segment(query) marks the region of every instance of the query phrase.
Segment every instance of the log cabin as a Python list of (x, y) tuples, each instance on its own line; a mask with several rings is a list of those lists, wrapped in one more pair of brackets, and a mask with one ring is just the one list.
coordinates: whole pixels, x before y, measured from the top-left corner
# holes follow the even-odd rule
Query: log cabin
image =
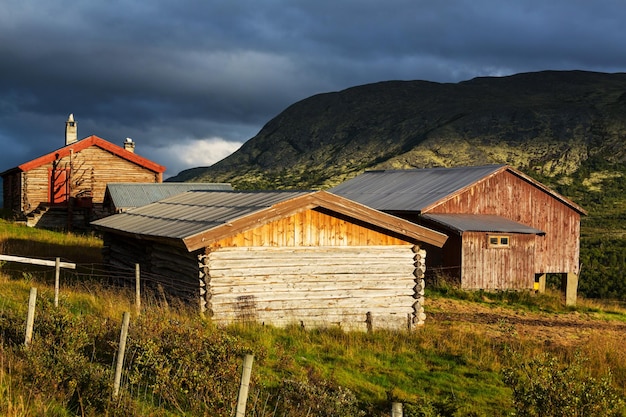
[(375, 328), (406, 329), (424, 323), (424, 278), (426, 253), (423, 246), (442, 247), (446, 239), (444, 234), (324, 191), (191, 191), (94, 221), (92, 225), (102, 233), (104, 241), (103, 257), (112, 269), (134, 269), (138, 264), (142, 276), (146, 273), (168, 294), (197, 303), (201, 312), (217, 323), (252, 321), (279, 326), (338, 326), (342, 328), (367, 330)]
[(85, 213), (88, 221), (92, 212), (101, 208), (104, 198), (107, 182), (139, 182), (160, 183), (166, 168), (135, 153), (135, 143), (128, 137), (121, 147), (96, 136), (92, 135), (81, 140), (77, 140), (77, 124), (71, 114), (66, 122), (65, 139), (65, 146), (32, 160), (0, 173), (3, 180), (3, 207), (12, 211), (17, 218), (27, 219), (30, 226), (44, 225), (46, 217), (51, 218), (54, 211), (48, 212), (49, 208), (55, 208), (62, 218), (70, 220), (73, 214), (75, 220)]
[(449, 236), (446, 244), (440, 249), (429, 250), (429, 273), (440, 273), (452, 278), (464, 289), (504, 290), (545, 289), (546, 274), (561, 274), (568, 304), (575, 304), (579, 268), (580, 218), (587, 213), (580, 206), (518, 170), (506, 165), (488, 165), (490, 166), (368, 171), (329, 190), (333, 193), (439, 231)]

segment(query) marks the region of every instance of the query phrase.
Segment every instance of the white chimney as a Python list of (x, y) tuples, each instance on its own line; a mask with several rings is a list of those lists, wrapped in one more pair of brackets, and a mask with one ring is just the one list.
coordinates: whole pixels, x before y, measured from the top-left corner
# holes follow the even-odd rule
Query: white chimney
[(65, 133), (65, 144), (66, 146), (71, 144), (77, 142), (77, 124), (74, 120), (73, 114), (70, 114), (66, 122)]
[(124, 149), (130, 152), (134, 153), (135, 145), (135, 144), (132, 139), (127, 137), (125, 140), (124, 145)]

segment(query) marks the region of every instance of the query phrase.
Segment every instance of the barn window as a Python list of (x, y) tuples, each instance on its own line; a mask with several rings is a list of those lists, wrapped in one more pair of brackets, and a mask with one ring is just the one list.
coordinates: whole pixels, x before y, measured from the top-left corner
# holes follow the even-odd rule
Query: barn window
[(499, 235), (488, 235), (488, 239), (489, 247), (499, 248), (504, 247), (508, 247), (510, 242), (510, 240), (509, 236)]

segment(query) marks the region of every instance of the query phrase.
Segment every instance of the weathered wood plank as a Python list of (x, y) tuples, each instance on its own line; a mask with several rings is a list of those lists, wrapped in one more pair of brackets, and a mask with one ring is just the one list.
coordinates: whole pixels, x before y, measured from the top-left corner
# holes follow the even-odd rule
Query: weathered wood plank
[(314, 299), (357, 298), (362, 297), (366, 298), (391, 297), (400, 295), (410, 297), (415, 293), (410, 286), (386, 288), (376, 287), (369, 288), (357, 287), (354, 288), (329, 285), (325, 286), (311, 286), (307, 288), (297, 287), (298, 288), (282, 285), (271, 285), (267, 286), (256, 286), (247, 290), (244, 288), (222, 288), (220, 289), (211, 287), (210, 291), (214, 297), (230, 295), (231, 296), (253, 295), (258, 299), (267, 299), (271, 300), (284, 298), (295, 299)]
[(276, 284), (293, 285), (322, 285), (330, 283), (337, 285), (346, 285), (352, 288), (355, 286), (415, 286), (415, 281), (411, 275), (405, 275), (393, 273), (365, 275), (364, 274), (357, 277), (349, 274), (306, 275), (301, 274), (285, 275), (234, 276), (212, 279), (211, 286), (217, 288), (223, 287), (238, 286), (244, 287), (267, 284), (268, 285)]
[(398, 308), (407, 309), (413, 312), (413, 298), (407, 295), (385, 296), (381, 297), (361, 298), (343, 297), (345, 298), (313, 297), (315, 296), (306, 297), (296, 295), (288, 299), (280, 299), (268, 297), (256, 297), (252, 299), (243, 299), (236, 297), (215, 296), (210, 299), (214, 306), (219, 306), (219, 310), (230, 311), (239, 311), (245, 306), (249, 306), (254, 305), (256, 310), (283, 310), (296, 309), (306, 310), (339, 308), (348, 313), (354, 310), (362, 309), (364, 311), (374, 310), (378, 308), (384, 309), (388, 311)]
[(370, 305), (368, 306), (356, 306), (352, 309), (348, 310), (342, 307), (331, 306), (321, 307), (313, 305), (301, 306), (290, 305), (279, 308), (268, 306), (264, 306), (255, 310), (245, 311), (241, 309), (233, 308), (229, 309), (228, 306), (219, 305), (221, 308), (216, 312), (216, 317), (223, 316), (230, 316), (235, 317), (240, 316), (244, 313), (254, 313), (255, 315), (275, 318), (288, 317), (361, 317), (365, 320), (366, 313), (370, 312), (374, 317), (379, 316), (405, 316), (413, 313), (413, 309), (409, 307), (398, 307), (391, 310), (383, 306)]
[(374, 253), (387, 253), (391, 256), (415, 256), (411, 249), (413, 245), (393, 245), (391, 246), (326, 246), (304, 247), (272, 247), (268, 246), (252, 247), (233, 247), (219, 248), (211, 253), (212, 256), (234, 259), (244, 258), (258, 254), (261, 256), (272, 256), (272, 254), (295, 253), (301, 254), (308, 253), (314, 254), (319, 253), (331, 253), (336, 255), (340, 253), (353, 254), (356, 256), (368, 256)]
[(252, 267), (246, 268), (218, 269), (210, 269), (209, 275), (213, 277), (270, 275), (278, 275), (287, 274), (291, 275), (300, 274), (311, 275), (316, 274), (322, 276), (328, 274), (335, 274), (339, 273), (360, 275), (375, 274), (385, 274), (393, 271), (399, 274), (412, 275), (415, 268), (411, 265), (400, 264), (395, 266), (387, 264), (375, 265), (344, 265), (340, 271), (338, 271), (337, 265), (329, 265), (321, 264), (315, 264), (299, 266), (264, 265), (257, 268)]
[[(22, 257), (18, 256), (4, 255), (0, 255), (0, 261), (8, 261), (28, 264), (55, 267), (56, 265), (56, 261), (52, 261), (40, 259)], [(76, 263), (60, 262), (59, 265), (61, 268), (72, 269), (76, 269)]]
[(323, 260), (325, 265), (329, 267), (334, 267), (334, 266), (354, 269), (358, 267), (365, 269), (372, 267), (387, 267), (396, 265), (404, 260), (404, 266), (414, 268), (409, 258), (397, 258), (393, 259), (385, 258), (366, 258), (358, 259), (340, 258), (288, 257), (280, 259), (274, 258), (270, 259), (254, 258), (237, 260), (236, 263), (230, 260), (211, 260), (206, 263), (211, 270), (226, 270), (232, 268), (234, 264), (240, 269), (247, 268), (257, 268), (261, 267), (258, 263), (263, 262), (262, 267), (267, 268), (278, 267), (282, 268), (291, 267), (302, 267), (317, 266)]

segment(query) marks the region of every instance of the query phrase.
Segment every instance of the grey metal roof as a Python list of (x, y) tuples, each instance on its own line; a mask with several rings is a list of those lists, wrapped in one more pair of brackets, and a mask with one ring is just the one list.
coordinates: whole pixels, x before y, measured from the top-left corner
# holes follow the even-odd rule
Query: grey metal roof
[(268, 208), (277, 203), (306, 194), (311, 191), (269, 191), (265, 192), (225, 191), (189, 191), (145, 206), (139, 207), (92, 222), (93, 226), (139, 235), (182, 239), (230, 222), (247, 215)]
[(177, 183), (173, 182), (171, 183), (111, 183), (107, 184), (107, 194), (116, 209), (121, 210), (125, 210), (130, 208), (139, 207), (182, 193), (193, 190), (232, 190), (232, 186), (227, 183), (191, 183), (187, 182)]
[(472, 231), (504, 233), (536, 234), (543, 235), (545, 232), (505, 218), (495, 215), (456, 214), (429, 214), (422, 215), (423, 218), (445, 226), (459, 232)]
[(447, 168), (437, 168), (402, 170), (390, 170), (368, 171), (329, 190), (330, 192), (382, 211), (419, 211), (495, 172), (506, 165), (490, 165), (486, 166)]

